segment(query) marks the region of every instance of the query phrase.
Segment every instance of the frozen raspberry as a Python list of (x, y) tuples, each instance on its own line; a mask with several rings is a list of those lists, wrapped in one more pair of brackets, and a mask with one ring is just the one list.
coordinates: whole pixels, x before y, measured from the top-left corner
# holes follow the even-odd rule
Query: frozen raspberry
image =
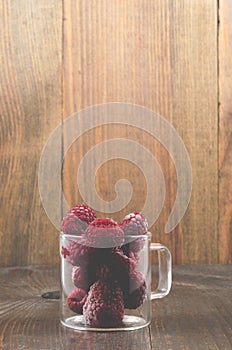
[(86, 266), (88, 265), (95, 259), (96, 249), (77, 242), (73, 241), (72, 240), (66, 248), (66, 257), (68, 262), (75, 266)]
[(111, 269), (109, 265), (110, 264), (103, 264), (103, 265), (98, 267), (96, 270), (96, 275), (100, 280), (105, 281), (112, 281), (113, 279), (113, 274)]
[(89, 238), (88, 239), (88, 245), (94, 247), (99, 247), (103, 248), (116, 247), (121, 245), (124, 241), (124, 233), (123, 231), (115, 221), (109, 218), (98, 218), (91, 222), (85, 232), (85, 237)]
[(86, 301), (87, 297), (87, 295), (85, 291), (79, 288), (76, 289), (72, 291), (67, 300), (69, 308), (76, 313), (81, 314), (83, 313), (83, 307)]
[(76, 206), (71, 208), (67, 213), (64, 218), (63, 218), (61, 227), (64, 234), (67, 234), (82, 235), (86, 229), (89, 223), (95, 219), (96, 215), (94, 211), (89, 207), (85, 205), (79, 205), (81, 206)]
[(73, 207), (68, 211), (71, 213), (75, 214), (76, 218), (77, 217), (83, 222), (88, 225), (96, 218), (96, 214), (94, 210), (86, 205), (78, 205)]
[(144, 301), (146, 293), (146, 284), (142, 274), (138, 271), (133, 271), (131, 274), (127, 284), (128, 285), (124, 285), (123, 291), (124, 295), (124, 304), (125, 308), (131, 309), (135, 309), (142, 305)]
[[(140, 256), (139, 251), (134, 251), (133, 248), (136, 248), (134, 243), (131, 248), (131, 243), (135, 242), (134, 241), (123, 245), (122, 247), (121, 245), (121, 249), (125, 255), (136, 261), (137, 263), (139, 262), (139, 258)], [(142, 241), (143, 243), (144, 246), (144, 241)]]
[(126, 283), (125, 281), (128, 281), (130, 274), (135, 268), (137, 266), (138, 260), (135, 258), (133, 253), (130, 254), (130, 256), (126, 256), (121, 249), (116, 248), (116, 249), (111, 252), (103, 265), (100, 265), (96, 270), (96, 274), (99, 279), (103, 281), (109, 281), (113, 282)]
[[(127, 215), (124, 219), (120, 225), (120, 226), (124, 232), (125, 236), (131, 236), (142, 235), (146, 234), (148, 229), (148, 225), (147, 221), (145, 217), (142, 213), (136, 212)], [(129, 242), (123, 246), (123, 249), (126, 254), (130, 251), (135, 252), (136, 252), (140, 251), (143, 247), (145, 243), (145, 238), (140, 237), (133, 240), (133, 236), (125, 240)]]
[(137, 267), (139, 260), (140, 257), (138, 252), (128, 251), (128, 253), (126, 255), (131, 259), (135, 261)]
[(130, 238), (131, 241), (128, 243), (123, 245), (122, 248), (122, 249), (126, 255), (130, 254), (131, 252), (136, 253), (137, 253), (142, 250), (145, 244), (145, 238), (141, 237), (133, 240)]
[(115, 282), (119, 284), (119, 285), (123, 284), (122, 285), (126, 284), (132, 271), (134, 270), (137, 265), (137, 261), (134, 257), (132, 252), (130, 257), (126, 256), (120, 249), (117, 248), (111, 252), (103, 265), (99, 266), (96, 270), (96, 275), (100, 280), (110, 282)]
[(75, 286), (84, 290), (87, 292), (92, 284), (97, 280), (96, 275), (94, 269), (93, 270), (90, 266), (86, 267), (74, 266), (72, 270), (72, 281)]
[(121, 325), (124, 315), (123, 294), (120, 288), (115, 284), (110, 284), (99, 280), (91, 286), (85, 303), (83, 309), (83, 314), (87, 325), (98, 327), (116, 327)]
[(113, 249), (99, 248), (94, 248), (90, 246), (85, 245), (86, 241), (84, 239), (83, 241), (84, 243), (74, 241), (70, 241), (70, 242), (66, 248), (62, 247), (62, 249), (61, 253), (67, 260), (70, 263), (74, 266), (78, 266), (92, 268), (96, 269), (97, 266), (100, 266), (106, 262), (107, 260), (112, 250)]
[(63, 218), (61, 226), (62, 231), (64, 234), (77, 235), (83, 235), (87, 225), (86, 223), (81, 221), (74, 213), (68, 212), (64, 218)]
[(127, 256), (119, 249), (117, 249), (111, 254), (109, 263), (110, 265), (113, 276), (120, 284), (122, 283), (126, 283), (128, 280), (131, 273), (135, 268), (137, 264), (136, 260), (131, 258)]
[(120, 226), (123, 230), (126, 236), (127, 235), (142, 235), (147, 233), (148, 225), (147, 221), (145, 217), (142, 213), (137, 212), (133, 212), (125, 216), (125, 217), (120, 225)]
[(128, 256), (138, 262), (139, 262), (139, 258), (140, 256), (138, 252), (129, 252), (129, 255)]

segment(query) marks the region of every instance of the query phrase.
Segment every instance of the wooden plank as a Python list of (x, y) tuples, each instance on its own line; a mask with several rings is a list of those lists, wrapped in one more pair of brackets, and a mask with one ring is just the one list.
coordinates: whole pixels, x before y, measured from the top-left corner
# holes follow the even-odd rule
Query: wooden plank
[(1, 313), (0, 326), (1, 331), (0, 340), (0, 348), (4, 349), (41, 349), (45, 350), (50, 349), (80, 349), (85, 350), (94, 349), (98, 350), (103, 348), (107, 350), (115, 349), (119, 350), (123, 348), (134, 350), (151, 349), (150, 344), (149, 330), (147, 329), (131, 332), (111, 333), (85, 332), (78, 332), (62, 327), (59, 320), (59, 300), (44, 299), (40, 296), (45, 292), (59, 289), (59, 277), (58, 270), (45, 267), (34, 267), (30, 268), (0, 269), (0, 282), (2, 287), (0, 293), (0, 315)]
[(173, 68), (172, 72), (173, 92), (172, 96), (174, 107), (173, 115), (175, 115), (174, 124), (182, 137), (189, 152), (192, 165), (193, 185), (192, 198), (182, 226), (183, 238), (182, 254), (184, 263), (194, 263), (198, 262), (209, 263), (214, 263), (218, 261), (217, 240), (218, 200), (217, 148), (217, 46), (217, 1), (186, 2), (181, 1), (173, 7), (173, 18), (172, 22), (173, 30)]
[[(158, 220), (151, 230), (153, 234), (153, 241), (160, 241), (170, 248), (175, 263), (194, 262), (216, 263), (218, 258), (217, 224), (218, 220), (217, 125), (218, 100), (217, 81), (217, 1), (179, 1), (167, 0), (163, 1), (138, 0), (118, 2), (100, 1), (91, 2), (68, 0), (64, 2), (64, 118), (88, 106), (115, 101), (133, 103), (147, 107), (164, 116), (177, 130), (188, 149), (192, 165), (194, 179), (192, 197), (187, 213), (172, 235), (164, 235), (164, 227), (174, 203), (176, 191), (176, 177), (174, 165), (168, 153), (155, 139), (132, 127), (108, 126), (98, 128), (89, 132), (74, 143), (66, 156), (63, 170), (64, 192), (70, 206), (83, 201), (76, 184), (76, 171), (83, 156), (91, 147), (104, 140), (114, 137), (122, 137), (138, 141), (152, 152), (161, 166), (166, 182), (166, 196), (164, 207)], [(114, 187), (115, 181), (122, 177), (128, 178), (134, 186), (133, 198), (127, 207), (112, 216), (120, 221), (125, 214), (133, 210), (142, 210), (146, 196), (146, 182), (140, 171), (129, 162), (116, 160), (107, 163), (97, 174), (96, 187), (105, 200), (111, 200), (115, 197)], [(94, 165), (90, 163), (89, 173), (95, 172)], [(98, 215), (108, 215), (100, 211)], [(64, 133), (64, 146), (67, 137)], [(88, 177), (85, 183), (88, 189)]]
[(219, 263), (232, 263), (232, 184), (231, 180), (232, 166), (232, 104), (231, 100), (232, 80), (232, 28), (231, 24), (232, 8), (232, 3), (228, 0), (221, 0), (219, 16), (220, 20), (219, 33), (219, 97), (220, 104), (219, 125)]
[(232, 265), (222, 266), (201, 266), (179, 266), (174, 267), (173, 275), (174, 283), (170, 294), (167, 299), (154, 301), (153, 304), (153, 315), (152, 328), (153, 344), (155, 344), (155, 349), (159, 350), (168, 348), (169, 349), (203, 350), (208, 349), (230, 349), (232, 345), (232, 319), (231, 317), (232, 305), (230, 296), (232, 291), (232, 281), (231, 277)]
[(231, 349), (232, 343), (232, 320), (231, 316), (232, 306), (231, 296), (232, 288), (232, 265), (212, 266), (195, 265), (191, 266), (175, 266), (173, 273), (174, 282), (170, 295), (162, 300), (152, 301), (152, 320), (150, 331), (152, 341), (150, 345), (149, 329), (131, 332), (107, 333), (77, 332), (61, 327), (59, 321), (59, 300), (45, 299), (40, 297), (43, 293), (59, 289), (59, 273), (57, 269), (47, 267), (9, 268), (0, 268), (0, 346), (3, 350), (20, 349), (42, 350), (55, 349), (78, 349), (85, 350), (90, 349), (99, 350), (103, 348), (108, 350), (115, 349), (128, 349), (132, 350), (155, 349), (159, 350), (166, 349), (178, 350), (183, 349), (189, 350), (202, 349)]
[(38, 190), (38, 166), (43, 146), (51, 131), (61, 122), (62, 106), (61, 81), (62, 1), (52, 0), (43, 0), (39, 1), (29, 0), (20, 1), (14, 0), (1, 1), (0, 7), (2, 35), (0, 41), (0, 59), (1, 63), (0, 76), (1, 85), (0, 120), (0, 161), (1, 165), (0, 180), (0, 244), (4, 251), (0, 256), (0, 265), (7, 266), (32, 264), (37, 263), (53, 264), (58, 262), (58, 248), (57, 231), (53, 228), (44, 211), (40, 201)]

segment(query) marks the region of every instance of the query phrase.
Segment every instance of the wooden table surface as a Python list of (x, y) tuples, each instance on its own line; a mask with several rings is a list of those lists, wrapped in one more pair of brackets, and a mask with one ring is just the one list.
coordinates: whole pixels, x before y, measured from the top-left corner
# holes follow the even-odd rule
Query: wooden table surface
[[(59, 270), (54, 268), (37, 266), (22, 268), (0, 268), (0, 349), (28, 349), (37, 349), (42, 350), (49, 349), (110, 350), (129, 349), (133, 350), (162, 349), (191, 349), (195, 350), (206, 349), (232, 349), (232, 265), (220, 266), (175, 266), (173, 270), (173, 285), (170, 295), (164, 299), (153, 301), (153, 312), (151, 325), (143, 330), (127, 332), (106, 333), (78, 332), (63, 328), (59, 321), (59, 299), (47, 299), (40, 297), (44, 293), (59, 290)], [(52, 297), (57, 298), (57, 293), (51, 293)]]

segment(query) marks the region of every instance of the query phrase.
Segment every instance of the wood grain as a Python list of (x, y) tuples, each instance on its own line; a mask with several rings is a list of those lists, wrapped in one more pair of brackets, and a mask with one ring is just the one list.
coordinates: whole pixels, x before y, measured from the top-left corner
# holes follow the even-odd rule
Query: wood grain
[[(158, 324), (157, 329), (160, 331), (152, 332), (156, 336), (164, 337), (167, 345), (163, 345), (163, 349), (167, 348), (174, 349), (197, 349), (201, 350), (210, 349), (230, 349), (232, 345), (232, 320), (231, 316), (232, 306), (230, 295), (232, 286), (231, 275), (231, 266), (179, 266), (174, 268), (173, 276), (174, 284), (170, 296), (165, 300), (158, 301), (153, 307), (157, 312), (157, 317), (153, 310), (154, 318)], [(162, 346), (158, 344), (157, 349), (161, 350)]]
[(64, 328), (60, 325), (59, 314), (59, 301), (46, 299), (40, 296), (45, 292), (59, 289), (59, 271), (45, 267), (29, 268), (24, 269), (11, 269), (1, 270), (0, 275), (1, 288), (0, 295), (0, 327), (1, 331), (0, 340), (0, 348), (4, 350), (8, 349), (12, 349), (16, 350), (21, 349), (39, 349), (43, 350), (50, 349), (77, 349), (86, 350), (94, 349), (99, 350), (103, 348), (107, 350), (115, 349), (119, 350), (123, 348), (134, 350), (150, 349), (150, 338), (148, 329), (132, 332), (111, 333), (83, 332), (79, 332)]
[(228, 0), (221, 0), (219, 16), (220, 20), (219, 33), (219, 100), (220, 104), (219, 125), (219, 263), (232, 263), (232, 184), (231, 180), (232, 168), (232, 104), (231, 100), (232, 82), (232, 28), (231, 24), (232, 8), (232, 3)]
[[(110, 138), (120, 137), (135, 140), (146, 147), (154, 154), (162, 169), (166, 183), (166, 197), (163, 209), (157, 222), (152, 228), (153, 240), (162, 242), (170, 248), (175, 263), (205, 262), (210, 263), (218, 263), (218, 185), (217, 150), (218, 130), (217, 120), (218, 114), (217, 67), (217, 1), (173, 1), (127, 0), (122, 2), (96, 1), (91, 2), (68, 0), (64, 2), (64, 119), (75, 112), (92, 105), (110, 102), (127, 102), (145, 106), (162, 115), (175, 127), (182, 138), (189, 152), (193, 171), (193, 188), (192, 197), (185, 217), (171, 235), (164, 235), (164, 227), (174, 203), (176, 191), (176, 177), (175, 168), (170, 156), (157, 140), (134, 128), (122, 126), (107, 126), (94, 129), (73, 144), (65, 159), (63, 173), (65, 194), (70, 206), (83, 201), (78, 190), (76, 179), (77, 168), (84, 154), (94, 145)], [(98, 171), (96, 179), (96, 188), (106, 201), (115, 197), (114, 188), (115, 181), (123, 177), (128, 178), (134, 187), (133, 197), (128, 206), (113, 216), (120, 221), (127, 212), (142, 209), (146, 196), (146, 182), (140, 171), (129, 162), (114, 160)], [(90, 164), (89, 173), (95, 172), (94, 165)], [(88, 174), (86, 174), (86, 190), (88, 190)], [(64, 132), (64, 146), (68, 136)], [(99, 215), (108, 215), (101, 211)]]
[(143, 350), (155, 349), (160, 350), (167, 349), (178, 350), (182, 349), (193, 350), (197, 349), (201, 350), (210, 349), (232, 349), (232, 320), (231, 316), (232, 308), (231, 296), (232, 288), (232, 266), (201, 266), (175, 266), (173, 274), (174, 283), (170, 295), (162, 300), (152, 301), (152, 322), (150, 327), (143, 330), (130, 332), (109, 333), (77, 332), (61, 327), (59, 320), (59, 300), (44, 299), (40, 296), (45, 292), (57, 290), (59, 286), (59, 270), (49, 267), (5, 268), (0, 269), (0, 348), (4, 350), (11, 350), (28, 349), (33, 350), (64, 349), (99, 350), (103, 349), (110, 350), (114, 349)]
[(44, 211), (39, 197), (37, 181), (38, 173), (38, 166), (43, 146), (51, 131), (61, 122), (62, 108), (61, 74), (62, 14), (62, 1), (48, 0), (35, 1), (31, 0), (18, 1), (14, 0), (1, 1), (0, 8), (2, 34), (0, 40), (0, 59), (1, 63), (0, 74), (0, 99), (0, 162), (1, 166), (0, 179), (0, 243), (2, 250), (0, 257), (0, 266), (26, 265), (38, 263), (53, 264), (58, 262), (57, 252), (58, 248), (57, 232), (51, 224)]
[[(164, 227), (173, 206), (177, 189), (175, 167), (169, 154), (158, 141), (146, 133), (129, 126), (104, 126), (93, 129), (76, 141), (66, 155), (63, 170), (63, 184), (64, 192), (70, 206), (83, 201), (76, 182), (76, 172), (81, 160), (89, 149), (104, 140), (119, 137), (137, 141), (153, 153), (165, 176), (166, 196), (162, 212), (152, 228), (153, 240), (161, 242), (170, 248), (174, 263), (232, 263), (231, 229), (232, 205), (231, 171), (232, 167), (231, 136), (232, 125), (231, 110), (231, 53), (232, 31), (230, 21), (232, 8), (230, 0), (210, 0), (194, 1), (176, 0), (90, 1), (60, 0), (27, 0), (21, 1), (7, 0), (0, 3), (0, 17), (2, 32), (0, 40), (0, 208), (0, 245), (4, 253), (0, 254), (0, 266), (9, 266), (35, 264), (58, 264), (58, 244), (57, 233), (44, 212), (39, 196), (37, 182), (38, 166), (42, 149), (51, 131), (70, 114), (92, 105), (115, 101), (133, 103), (147, 107), (165, 117), (176, 129), (186, 145), (191, 161), (193, 173), (193, 188), (191, 201), (183, 219), (171, 235), (164, 235)], [(132, 199), (124, 209), (112, 216), (120, 221), (127, 212), (142, 209), (147, 194), (146, 179), (140, 170), (129, 161), (115, 159), (102, 166), (96, 174), (96, 189), (105, 200), (111, 200), (115, 197), (114, 184), (121, 178), (129, 179), (134, 189)], [(61, 80), (63, 55), (63, 86)], [(64, 132), (64, 146), (68, 136)], [(96, 170), (91, 163), (90, 172)], [(108, 215), (102, 210), (98, 215)], [(218, 101), (220, 106), (218, 121)], [(86, 176), (86, 189), (89, 184)]]

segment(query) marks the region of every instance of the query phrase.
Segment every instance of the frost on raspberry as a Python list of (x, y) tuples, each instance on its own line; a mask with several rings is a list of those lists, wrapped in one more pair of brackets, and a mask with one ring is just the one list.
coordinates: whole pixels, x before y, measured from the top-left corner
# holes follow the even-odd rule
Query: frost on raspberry
[(72, 207), (67, 213), (63, 219), (61, 225), (62, 232), (65, 234), (76, 235), (83, 235), (88, 225), (96, 218), (96, 214), (93, 209), (85, 205), (79, 205)]
[[(129, 256), (131, 252), (132, 253), (139, 253), (143, 248), (145, 244), (146, 240), (145, 238), (142, 237), (136, 238), (135, 239), (131, 238), (128, 240), (131, 240), (129, 241), (130, 242), (125, 244), (121, 247), (124, 253)], [(127, 241), (127, 240), (128, 239), (124, 240)]]
[(85, 237), (88, 245), (92, 247), (105, 248), (111, 248), (119, 246), (123, 244), (124, 240), (124, 233), (123, 231), (115, 221), (109, 218), (98, 218), (91, 222), (85, 232)]
[(77, 205), (73, 207), (69, 210), (69, 213), (72, 213), (82, 221), (82, 223), (84, 223), (88, 225), (96, 218), (96, 214), (94, 210), (88, 206), (86, 205)]
[(66, 234), (75, 235), (83, 235), (85, 230), (86, 229), (88, 225), (87, 226), (86, 222), (81, 221), (74, 213), (68, 212), (62, 221), (61, 226), (62, 233)]
[(66, 260), (74, 266), (87, 266), (91, 263), (94, 258), (95, 252), (95, 248), (89, 247), (81, 243), (74, 241), (70, 241), (70, 242), (67, 247), (69, 254)]
[(66, 260), (74, 266), (88, 267), (88, 269), (92, 268), (95, 269), (99, 266), (101, 266), (106, 260), (107, 262), (108, 257), (111, 252), (112, 249), (100, 248), (96, 248), (89, 246), (86, 245), (86, 240), (80, 241), (75, 241), (73, 240), (68, 244), (67, 249), (69, 253)]
[(133, 212), (125, 216), (123, 220), (120, 225), (121, 229), (124, 231), (125, 237), (125, 243), (122, 247), (126, 255), (129, 252), (138, 252), (143, 249), (145, 242), (145, 238), (141, 237), (133, 239), (133, 236), (138, 236), (145, 235), (148, 231), (148, 225), (147, 221), (145, 217), (142, 213), (137, 212)]
[(123, 294), (119, 286), (113, 283), (109, 283), (99, 280), (91, 286), (90, 290), (83, 308), (83, 315), (85, 319), (86, 325), (105, 328), (116, 327), (121, 325), (124, 315)]
[(148, 225), (147, 221), (144, 215), (145, 214), (143, 214), (139, 212), (134, 212), (125, 216), (125, 217), (121, 223), (120, 226), (123, 230), (126, 235), (142, 235), (147, 233)]
[(74, 266), (72, 270), (72, 281), (75, 286), (82, 289), (87, 292), (88, 292), (90, 287), (97, 279), (94, 266), (89, 265), (85, 267), (75, 266)]
[(83, 307), (86, 301), (87, 297), (87, 295), (85, 291), (79, 288), (73, 290), (71, 294), (68, 296), (67, 301), (69, 307), (72, 311), (76, 313), (81, 314), (83, 313)]

